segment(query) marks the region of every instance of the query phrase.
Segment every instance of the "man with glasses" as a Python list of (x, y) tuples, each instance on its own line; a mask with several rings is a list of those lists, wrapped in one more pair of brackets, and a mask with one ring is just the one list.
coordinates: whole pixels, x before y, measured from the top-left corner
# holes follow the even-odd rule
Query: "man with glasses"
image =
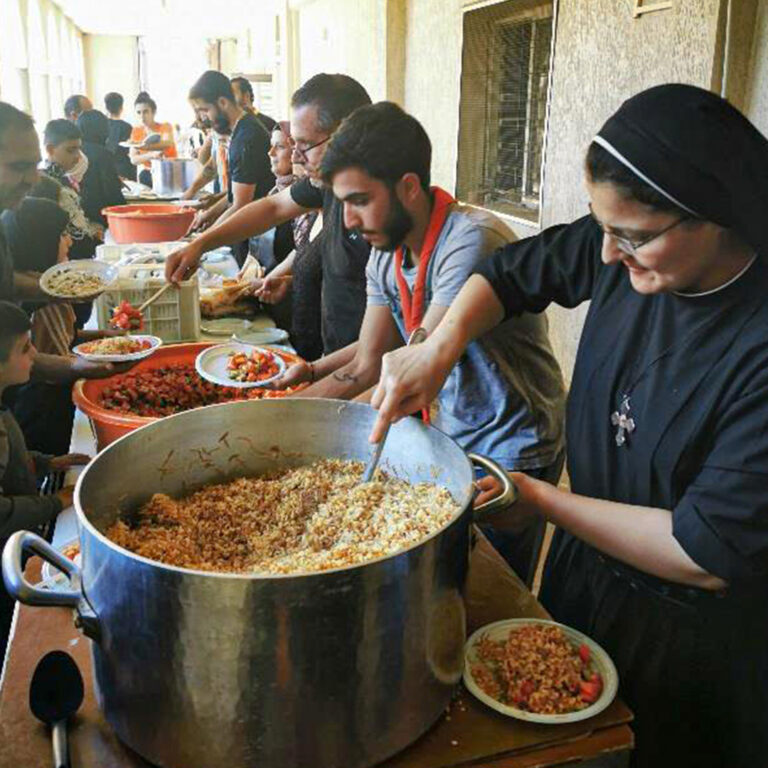
[[(217, 247), (258, 234), (311, 210), (323, 210), (322, 250), (322, 332), (324, 352), (333, 352), (357, 340), (366, 304), (365, 268), (371, 247), (359, 234), (344, 227), (342, 206), (334, 197), (331, 189), (324, 187), (320, 178), (320, 165), (329, 139), (342, 120), (359, 107), (372, 102), (362, 85), (347, 75), (322, 73), (311, 78), (294, 93), (291, 102), (291, 133), (295, 144), (293, 163), (304, 166), (307, 176), (282, 192), (254, 202), (205, 232), (196, 240), (171, 254), (166, 263), (166, 278), (177, 283), (197, 268), (202, 254)], [(279, 300), (284, 295), (294, 260), (290, 256), (270, 273), (258, 293), (263, 300)]]

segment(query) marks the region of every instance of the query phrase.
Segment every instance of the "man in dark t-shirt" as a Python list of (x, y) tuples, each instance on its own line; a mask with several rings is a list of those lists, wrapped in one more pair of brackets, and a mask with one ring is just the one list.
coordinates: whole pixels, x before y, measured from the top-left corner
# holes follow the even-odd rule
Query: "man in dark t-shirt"
[[(333, 352), (357, 340), (366, 304), (365, 270), (370, 247), (356, 232), (347, 230), (344, 224), (342, 207), (320, 180), (320, 165), (327, 143), (342, 120), (357, 108), (371, 102), (368, 94), (357, 81), (347, 75), (322, 73), (311, 78), (293, 94), (291, 105), (291, 133), (294, 143), (293, 163), (304, 165), (307, 178), (278, 193), (252, 203), (223, 223), (219, 223), (192, 242), (170, 254), (166, 262), (166, 278), (177, 283), (197, 267), (203, 253), (243, 237), (260, 234), (311, 209), (323, 209), (323, 228), (320, 237), (322, 272), (322, 339), (325, 353)], [(290, 255), (257, 286), (257, 295), (266, 302), (279, 301), (286, 295), (294, 259)]]
[[(214, 222), (222, 223), (239, 210), (255, 200), (264, 197), (274, 186), (275, 180), (268, 155), (270, 147), (270, 136), (263, 124), (253, 115), (242, 109), (235, 100), (230, 80), (220, 72), (209, 70), (200, 77), (190, 91), (189, 98), (199, 117), (208, 120), (218, 133), (231, 136), (228, 151), (229, 170), (226, 197), (197, 216), (194, 226), (203, 230)], [(247, 253), (247, 240), (237, 237), (222, 244), (245, 241), (243, 256)]]
[(260, 111), (255, 105), (253, 88), (250, 82), (243, 76), (231, 78), (231, 82), (236, 102), (243, 110), (255, 116), (270, 134), (277, 125), (277, 121), (268, 115)]
[(124, 102), (123, 96), (116, 92), (109, 92), (104, 98), (105, 106), (109, 120), (106, 147), (114, 156), (115, 169), (120, 177), (136, 180), (136, 168), (130, 160), (128, 148), (119, 145), (130, 139), (132, 128), (131, 124), (121, 118)]
[(322, 273), (321, 308), (323, 344), (325, 353), (339, 349), (357, 340), (366, 306), (366, 289), (365, 266), (369, 258), (370, 246), (358, 233), (346, 229), (343, 220), (343, 206), (335, 197), (330, 187), (317, 188), (308, 176), (290, 187), (291, 198), (303, 208), (323, 209), (323, 231), (327, 239), (322, 246)]

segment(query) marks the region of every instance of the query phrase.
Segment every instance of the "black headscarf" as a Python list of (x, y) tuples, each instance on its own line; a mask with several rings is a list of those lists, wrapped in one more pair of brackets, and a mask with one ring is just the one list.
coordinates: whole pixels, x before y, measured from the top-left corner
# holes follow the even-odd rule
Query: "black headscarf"
[(683, 84), (667, 84), (648, 89), (627, 100), (599, 131), (595, 141), (647, 183), (680, 207), (699, 217), (734, 231), (761, 255), (768, 256), (768, 140), (736, 109), (722, 98), (706, 90)]
[(83, 141), (99, 145), (105, 145), (109, 134), (109, 120), (103, 113), (98, 110), (93, 109), (81, 113), (77, 120), (77, 126), (81, 132)]
[(60, 239), (66, 228), (69, 221), (67, 213), (51, 200), (41, 198), (27, 197), (21, 203), (16, 210), (5, 210), (0, 218), (7, 245), (10, 251), (14, 267), (17, 271), (44, 271), (56, 263)]

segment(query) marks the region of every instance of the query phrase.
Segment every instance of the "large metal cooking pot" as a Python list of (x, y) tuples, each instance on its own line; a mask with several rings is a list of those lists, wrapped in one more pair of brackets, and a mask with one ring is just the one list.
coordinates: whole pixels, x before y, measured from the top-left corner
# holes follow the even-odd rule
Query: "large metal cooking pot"
[(172, 196), (181, 195), (192, 183), (196, 177), (200, 167), (198, 162), (194, 159), (176, 158), (162, 158), (151, 160), (152, 190), (161, 196)]
[[(152, 763), (170, 768), (358, 768), (379, 762), (411, 743), (438, 719), (460, 677), (465, 629), (462, 597), (468, 564), (475, 461), (506, 481), (508, 494), (486, 510), (508, 504), (514, 490), (503, 471), (487, 459), (466, 456), (450, 437), (412, 418), (392, 426), (381, 465), (409, 480), (437, 482), (447, 487), (461, 507), (455, 518), (432, 537), (409, 550), (355, 567), (297, 576), (263, 576), (208, 573), (168, 566), (139, 557), (112, 544), (102, 533), (122, 510), (132, 510), (158, 491), (179, 496), (205, 484), (333, 457), (367, 460), (371, 451), (367, 438), (376, 413), (367, 405), (328, 400), (294, 400), (231, 403), (199, 409), (164, 419), (126, 435), (99, 454), (80, 476), (75, 496), (82, 551), (82, 572), (32, 533), (14, 534), (3, 552), (3, 573), (9, 592), (25, 604), (75, 606), (78, 626), (91, 638), (97, 699), (120, 739)], [(70, 589), (61, 593), (38, 589), (25, 582), (20, 568), (24, 549), (37, 553), (69, 574)]]

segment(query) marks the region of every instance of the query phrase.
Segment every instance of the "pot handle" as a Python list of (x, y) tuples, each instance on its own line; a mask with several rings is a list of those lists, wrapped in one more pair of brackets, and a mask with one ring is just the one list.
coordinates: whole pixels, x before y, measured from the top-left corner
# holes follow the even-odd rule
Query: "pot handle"
[[(35, 606), (61, 606), (78, 607), (83, 597), (81, 586), (81, 572), (78, 566), (58, 552), (40, 536), (28, 531), (15, 532), (8, 540), (2, 552), (2, 573), (6, 588), (11, 596), (23, 604)], [(27, 549), (53, 565), (67, 575), (71, 588), (67, 590), (50, 590), (33, 586), (25, 579), (22, 569), (22, 555)]]
[(518, 495), (516, 486), (505, 469), (494, 461), (482, 455), (471, 453), (467, 455), (474, 466), (478, 466), (484, 469), (502, 483), (503, 488), (501, 494), (477, 507), (473, 511), (474, 522), (482, 522), (486, 516), (511, 505), (517, 500)]

